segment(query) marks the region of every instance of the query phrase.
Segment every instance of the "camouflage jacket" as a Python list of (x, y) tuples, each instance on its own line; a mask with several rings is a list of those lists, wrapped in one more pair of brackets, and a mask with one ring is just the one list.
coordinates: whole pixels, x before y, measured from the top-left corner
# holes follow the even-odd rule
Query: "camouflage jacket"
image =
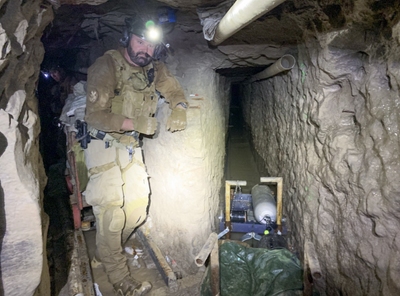
[[(171, 74), (163, 63), (156, 62), (152, 63), (145, 67), (136, 67), (128, 63), (124, 57), (123, 49), (118, 50), (111, 50), (105, 53), (102, 57), (98, 58), (88, 71), (87, 96), (86, 114), (85, 119), (90, 125), (99, 130), (107, 132), (122, 132), (121, 127), (125, 118), (133, 118), (138, 115), (153, 116), (156, 110), (158, 98), (156, 90), (164, 97), (169, 104), (171, 109), (181, 102), (187, 103), (183, 90), (175, 77)], [(154, 74), (154, 78), (150, 77)]]

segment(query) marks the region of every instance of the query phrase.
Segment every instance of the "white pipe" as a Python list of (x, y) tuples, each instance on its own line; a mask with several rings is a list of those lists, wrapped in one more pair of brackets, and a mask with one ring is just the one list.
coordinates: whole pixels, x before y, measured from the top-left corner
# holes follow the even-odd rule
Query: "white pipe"
[(284, 71), (290, 70), (294, 67), (296, 60), (292, 55), (284, 55), (277, 61), (269, 67), (261, 72), (252, 76), (249, 80), (245, 81), (248, 83), (251, 83), (259, 80), (266, 79)]
[(280, 226), (282, 222), (282, 196), (283, 182), (283, 178), (281, 177), (260, 177), (260, 182), (263, 183), (276, 183), (277, 185), (277, 225), (279, 225)]
[(269, 223), (266, 218), (270, 218), (270, 222), (277, 222), (277, 206), (274, 198), (272, 192), (269, 187), (265, 185), (260, 185), (258, 184), (253, 187), (251, 191), (253, 208), (254, 216), (258, 223), (265, 224)]
[(286, 0), (237, 0), (222, 19), (218, 25), (213, 39), (211, 42), (212, 45), (217, 45), (221, 43), (228, 38), (252, 22), (277, 6), (284, 2)]

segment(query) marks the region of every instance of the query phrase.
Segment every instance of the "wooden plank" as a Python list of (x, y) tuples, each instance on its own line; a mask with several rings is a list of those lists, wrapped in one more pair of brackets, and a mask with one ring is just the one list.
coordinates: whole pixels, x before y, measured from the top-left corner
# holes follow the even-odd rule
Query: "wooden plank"
[(231, 229), (230, 212), (231, 201), (230, 198), (230, 184), (227, 180), (226, 182), (225, 187), (225, 227), (229, 227), (230, 231), (226, 234), (226, 238), (230, 238)]
[(138, 235), (138, 237), (144, 246), (145, 246), (153, 260), (157, 268), (166, 284), (169, 288), (171, 292), (178, 292), (178, 285), (176, 276), (167, 262), (165, 258), (157, 246), (152, 239), (150, 235), (145, 235), (139, 228), (136, 232)]
[(246, 181), (240, 181), (226, 180), (225, 183), (225, 228), (229, 226), (230, 231), (226, 234), (226, 238), (230, 240), (230, 234), (232, 230), (231, 223), (230, 214), (231, 202), (231, 186), (235, 185), (236, 186), (244, 186), (248, 185)]
[(310, 267), (311, 275), (313, 278), (313, 280), (318, 280), (322, 277), (322, 273), (317, 255), (315, 248), (313, 243), (309, 241), (306, 241), (305, 246), (305, 253), (309, 267)]
[(215, 245), (215, 243), (218, 239), (218, 235), (216, 233), (212, 232), (209, 236), (206, 242), (203, 246), (201, 250), (197, 256), (196, 255), (195, 261), (196, 265), (200, 267), (203, 266), (206, 261), (208, 257), (212, 251)]
[(283, 184), (283, 180), (281, 177), (280, 179), (277, 183), (277, 225), (281, 226), (282, 224), (282, 196)]
[(75, 230), (73, 238), (73, 248), (71, 258), (71, 264), (69, 272), (68, 280), (69, 284), (69, 295), (78, 295), (93, 296), (95, 295), (93, 286), (93, 282), (91, 272), (88, 254), (85, 241), (84, 236), (80, 228), (79, 230)]
[(220, 291), (220, 276), (219, 261), (219, 257), (218, 240), (215, 240), (214, 247), (211, 252), (210, 257), (211, 278), (211, 285), (212, 295), (215, 296), (219, 295)]
[(322, 273), (317, 255), (315, 249), (314, 244), (310, 241), (306, 240), (304, 247), (304, 263), (303, 286), (304, 284), (303, 295), (306, 296), (312, 296), (315, 285), (321, 282), (320, 280), (322, 277)]

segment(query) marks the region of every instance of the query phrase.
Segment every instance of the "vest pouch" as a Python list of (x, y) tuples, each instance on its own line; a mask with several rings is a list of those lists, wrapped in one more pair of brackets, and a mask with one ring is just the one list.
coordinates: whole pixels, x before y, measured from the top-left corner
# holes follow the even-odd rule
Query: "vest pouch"
[(134, 72), (130, 77), (130, 82), (129, 82), (136, 91), (142, 91), (146, 89), (149, 85), (149, 81), (147, 77), (142, 73), (138, 72)]
[(130, 85), (124, 85), (123, 89), (121, 93), (123, 97), (122, 111), (123, 112), (119, 113), (129, 118), (133, 118), (139, 114), (135, 114), (135, 110), (138, 109), (142, 109), (144, 101), (143, 102), (143, 97), (144, 95), (140, 93), (134, 91), (133, 87)]
[(122, 114), (123, 112), (123, 105), (124, 99), (122, 95), (116, 95), (112, 100), (111, 112), (117, 114)]
[(157, 107), (158, 97), (154, 94), (146, 94), (145, 99), (145, 105), (143, 109), (146, 110), (146, 114), (145, 115), (150, 117), (154, 115), (156, 111)]
[[(111, 137), (112, 135), (118, 143), (119, 148), (125, 149), (126, 147), (130, 147), (132, 145), (133, 148), (137, 147), (139, 143), (137, 139), (134, 136), (125, 134), (115, 133), (110, 133)], [(114, 145), (114, 143), (110, 144), (113, 145)], [(115, 146), (117, 146), (116, 144)]]

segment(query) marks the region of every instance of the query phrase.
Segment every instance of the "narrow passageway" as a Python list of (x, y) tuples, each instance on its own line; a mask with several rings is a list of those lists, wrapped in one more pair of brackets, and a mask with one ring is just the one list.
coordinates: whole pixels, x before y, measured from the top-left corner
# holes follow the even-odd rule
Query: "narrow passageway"
[[(299, 273), (297, 291), (304, 285), (304, 294), (312, 295), (314, 287), (322, 295), (373, 295), (400, 296), (400, 220), (398, 214), (400, 210), (400, 141), (400, 82), (400, 0), (354, 0), (235, 0), (9, 0), (0, 2), (0, 192), (0, 294), (28, 296), (87, 295), (82, 283), (88, 280), (90, 260), (94, 257), (97, 225), (89, 204), (96, 206), (96, 198), (113, 199), (108, 181), (118, 183), (119, 202), (96, 214), (115, 230), (132, 229), (125, 222), (141, 223), (140, 230), (154, 240), (176, 279), (180, 275), (178, 291), (170, 291), (136, 236), (124, 246), (143, 254), (140, 259), (126, 253), (131, 273), (136, 279), (154, 284), (149, 296), (200, 296), (199, 285), (205, 270), (195, 260), (210, 236), (223, 230), (224, 202), (231, 197), (225, 194), (225, 181), (246, 181), (248, 185), (236, 189), (246, 195), (264, 177), (278, 177), (283, 186), (272, 186), (270, 196), (283, 196), (282, 211), (288, 233), (283, 235), (291, 245), (285, 251), (303, 265), (307, 272), (315, 271), (312, 278)], [(135, 142), (111, 146), (127, 136), (130, 142), (139, 133), (146, 133), (141, 142), (145, 161), (121, 167), (121, 159), (132, 161)], [(102, 267), (92, 267), (93, 279), (104, 296), (114, 296), (113, 288)], [(100, 71), (88, 76), (88, 68), (111, 50), (114, 55), (103, 77)], [(117, 148), (119, 158), (88, 168), (85, 153), (96, 161)], [(99, 107), (99, 127), (88, 130), (91, 103)], [(125, 265), (111, 283), (133, 285)], [(173, 77), (175, 94), (169, 93), (158, 78)], [(89, 255), (76, 253), (77, 233), (82, 244), (86, 239)], [(97, 145), (87, 145), (93, 136), (102, 150), (98, 157), (88, 151)], [(126, 193), (138, 193), (137, 208), (125, 201)], [(230, 20), (240, 20), (234, 15), (238, 10), (247, 20), (237, 28)], [(98, 73), (105, 80), (94, 83), (88, 81)], [(152, 35), (159, 40), (152, 44), (141, 41)], [(139, 175), (123, 180), (129, 168)], [(137, 19), (146, 29), (132, 30)], [(103, 173), (119, 170), (120, 176), (115, 178)], [(121, 258), (118, 247), (113, 246), (114, 258)], [(252, 286), (239, 295), (252, 296)], [(92, 183), (92, 201), (86, 184)], [(111, 130), (116, 137), (104, 140)], [(244, 233), (237, 232), (233, 238), (239, 240)], [(139, 48), (147, 44), (147, 55)], [(147, 88), (144, 99), (138, 94)], [(253, 238), (249, 245), (258, 247)], [(236, 210), (237, 218), (244, 211)], [(127, 81), (115, 83), (120, 78)]]
[(243, 118), (243, 111), (242, 104), (239, 92), (239, 85), (232, 85), (232, 96), (229, 111), (229, 126), (227, 139), (225, 175), (225, 180), (238, 180), (247, 182), (247, 186), (242, 188), (243, 193), (250, 193), (252, 187), (255, 185), (260, 183), (260, 176), (251, 147), (251, 136)]

